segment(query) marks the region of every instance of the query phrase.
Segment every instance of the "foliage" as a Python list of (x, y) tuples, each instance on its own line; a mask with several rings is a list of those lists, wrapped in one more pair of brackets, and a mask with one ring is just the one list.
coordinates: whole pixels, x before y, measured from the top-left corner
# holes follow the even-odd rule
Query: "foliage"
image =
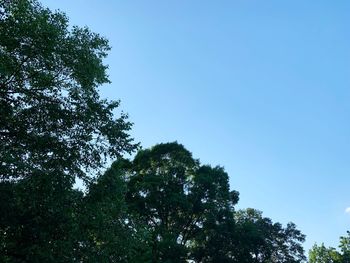
[(108, 41), (86, 28), (69, 27), (67, 17), (62, 13), (43, 8), (39, 3), (33, 0), (17, 0), (13, 1), (1, 0), (0, 5), (0, 158), (0, 180), (25, 178), (32, 175), (33, 171), (63, 173), (73, 177), (86, 178), (87, 172), (100, 168), (108, 156), (114, 158), (125, 152), (130, 152), (136, 147), (127, 133), (132, 125), (126, 120), (127, 116), (123, 113), (118, 119), (113, 119), (113, 110), (119, 106), (119, 101), (107, 101), (99, 98), (98, 86), (109, 82), (106, 71), (107, 67), (102, 61), (109, 49)]
[(124, 198), (126, 189), (126, 185), (123, 176), (123, 172), (118, 163), (114, 163), (110, 169), (109, 169), (93, 183), (90, 184), (87, 193), (83, 201), (83, 208), (80, 214), (81, 216), (80, 223), (82, 231), (79, 238), (81, 246), (80, 247), (81, 262), (134, 262), (134, 251), (141, 248), (141, 244), (137, 226), (134, 226), (127, 214), (127, 209)]
[(220, 167), (200, 166), (199, 162), (192, 157), (191, 153), (178, 143), (158, 144), (150, 149), (140, 151), (129, 165), (129, 178), (127, 196), (127, 202), (131, 212), (139, 216), (147, 227), (151, 235), (152, 262), (185, 262), (191, 252), (190, 247), (196, 246), (196, 236), (205, 229), (209, 230), (215, 222), (219, 213), (229, 212), (237, 200), (235, 193), (229, 193), (228, 176)]
[[(103, 61), (109, 49), (107, 40), (87, 28), (69, 27), (68, 18), (62, 12), (53, 12), (43, 7), (35, 0), (0, 0), (0, 238), (0, 262), (58, 262), (96, 262), (175, 263), (192, 261), (200, 263), (301, 262), (304, 258), (301, 246), (304, 237), (292, 223), (285, 228), (252, 209), (236, 212), (234, 207), (238, 200), (238, 192), (230, 190), (227, 173), (220, 166), (201, 165), (183, 145), (176, 143), (159, 144), (149, 149), (139, 151), (133, 160), (125, 160), (121, 158), (123, 154), (133, 152), (137, 147), (128, 134), (131, 124), (123, 112), (115, 119), (114, 114), (119, 105), (118, 101), (101, 100), (98, 87), (109, 82)], [(341, 240), (342, 259), (349, 260), (349, 238), (344, 236)], [(104, 174), (99, 173), (106, 160), (117, 159)], [(76, 178), (82, 179), (86, 187), (85, 192), (74, 188)]]
[(347, 236), (344, 236), (340, 237), (340, 243), (339, 247), (342, 255), (342, 262), (345, 263), (350, 263), (350, 231), (347, 231)]
[(296, 227), (293, 223), (288, 223), (285, 229), (280, 223), (273, 223), (271, 219), (262, 216), (262, 212), (249, 208), (249, 209), (237, 211), (235, 215), (237, 231), (237, 249), (237, 262), (264, 262), (269, 263), (276, 262), (282, 262), (291, 263), (302, 262), (306, 259), (304, 255), (304, 250), (301, 243), (305, 241), (305, 237)]
[(238, 192), (234, 191), (230, 191), (228, 181), (228, 174), (220, 167), (213, 168), (207, 165), (200, 167), (194, 180), (195, 184), (194, 190), (200, 198), (200, 202), (202, 218), (200, 224), (202, 226), (196, 234), (194, 238), (194, 243), (192, 255), (195, 262), (232, 262), (232, 253), (231, 249), (235, 238), (235, 224), (233, 216), (234, 206), (238, 201)]
[(323, 243), (319, 246), (315, 244), (309, 252), (309, 262), (312, 263), (349, 263), (350, 261), (350, 231), (348, 231), (346, 236), (344, 236), (340, 237), (339, 247), (340, 251), (335, 250), (337, 249), (331, 247), (327, 248)]
[(309, 252), (309, 263), (341, 263), (341, 255), (337, 252), (335, 248), (328, 248), (322, 243), (319, 247), (315, 244)]
[(292, 263), (301, 262), (305, 259), (304, 252), (301, 244), (305, 238), (292, 222), (284, 229), (280, 223), (272, 223), (271, 219), (263, 218), (260, 211), (251, 209), (235, 212), (234, 207), (238, 200), (238, 193), (229, 189), (227, 173), (220, 167), (202, 166), (198, 160), (193, 159), (192, 154), (181, 145), (176, 143), (159, 144), (149, 149), (139, 151), (133, 161), (123, 163), (127, 180), (127, 187), (126, 200), (131, 214), (139, 218), (150, 234), (148, 242), (152, 257), (150, 262), (185, 262), (190, 259), (196, 262), (288, 262)]
[(78, 244), (75, 239), (79, 236), (79, 210), (81, 207), (82, 193), (72, 189), (61, 181), (70, 180), (59, 174), (34, 174), (36, 175), (24, 179), (17, 183), (9, 182), (4, 182), (0, 184), (1, 189), (0, 194), (1, 203), (0, 208), (1, 212), (0, 229), (1, 242), (0, 247), (0, 262), (71, 262), (71, 258), (74, 258), (75, 253)]
[[(98, 86), (109, 82), (103, 61), (109, 49), (108, 41), (86, 28), (69, 27), (67, 18), (62, 12), (54, 12), (42, 7), (36, 0), (0, 0), (0, 191), (0, 262), (71, 262), (85, 260), (81, 253), (88, 240), (82, 219), (90, 219), (89, 231), (93, 231), (98, 223), (108, 225), (111, 216), (119, 209), (115, 199), (110, 199), (109, 210), (113, 208), (110, 214), (101, 222), (96, 219), (96, 204), (105, 205), (105, 201), (91, 201), (90, 195), (96, 195), (95, 190), (86, 198), (81, 191), (73, 189), (73, 184), (78, 177), (88, 184), (92, 179), (91, 175), (97, 172), (108, 158), (120, 157), (124, 153), (130, 153), (137, 147), (128, 134), (131, 124), (124, 113), (118, 118), (113, 117), (114, 110), (119, 106), (119, 102), (103, 100), (99, 97)], [(100, 217), (107, 215), (101, 212)]]

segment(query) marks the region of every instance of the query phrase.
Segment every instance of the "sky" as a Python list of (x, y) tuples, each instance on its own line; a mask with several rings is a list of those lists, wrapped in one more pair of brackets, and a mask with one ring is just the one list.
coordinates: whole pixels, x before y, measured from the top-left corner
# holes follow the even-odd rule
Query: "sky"
[(199, 0), (140, 1), (98, 0), (42, 0), (43, 6), (64, 11), (69, 16), (71, 25), (86, 26), (109, 39), (112, 49), (106, 61), (112, 83), (101, 88), (102, 96), (109, 99), (120, 99), (122, 110), (128, 113), (133, 124), (132, 136), (145, 147), (150, 147), (156, 143), (177, 141), (181, 143), (205, 164), (222, 165), (229, 174), (231, 188), (240, 191), (238, 209), (252, 207), (263, 211), (264, 215), (284, 224), (293, 221), (307, 237), (305, 245), (307, 251), (315, 242), (337, 247), (340, 236), (350, 229), (350, 36), (350, 1), (258, 0), (211, 1)]

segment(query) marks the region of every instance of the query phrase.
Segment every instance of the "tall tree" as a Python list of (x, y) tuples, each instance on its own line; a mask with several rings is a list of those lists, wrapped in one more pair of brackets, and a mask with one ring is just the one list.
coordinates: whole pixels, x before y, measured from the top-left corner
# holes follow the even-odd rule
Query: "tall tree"
[(279, 223), (273, 223), (271, 219), (262, 216), (262, 212), (249, 208), (249, 209), (237, 211), (235, 214), (237, 237), (236, 249), (238, 249), (236, 255), (236, 262), (245, 263), (243, 262), (266, 263), (275, 263), (279, 262), (292, 263), (298, 263), (302, 262), (306, 259), (304, 255), (304, 250), (301, 243), (305, 240), (305, 236), (299, 231), (293, 223), (288, 223), (285, 228)]
[(131, 152), (135, 147), (127, 132), (131, 129), (131, 123), (127, 121), (127, 116), (123, 114), (115, 120), (112, 113), (119, 105), (119, 101), (109, 101), (101, 99), (98, 92), (98, 86), (109, 82), (103, 60), (110, 48), (106, 39), (86, 28), (74, 27), (70, 30), (67, 17), (62, 12), (54, 12), (42, 7), (36, 0), (0, 0), (0, 169), (0, 180), (17, 179), (24, 178), (32, 175), (33, 171), (40, 171), (47, 174), (55, 171), (70, 175), (72, 180), (77, 177), (86, 179), (87, 172), (101, 167), (107, 157), (118, 157), (124, 152)]
[[(119, 101), (108, 101), (100, 98), (98, 89), (100, 85), (108, 83), (107, 67), (103, 62), (109, 49), (107, 40), (86, 28), (70, 27), (66, 15), (60, 12), (53, 12), (43, 7), (35, 0), (0, 0), (0, 189), (0, 262), (80, 262), (78, 253), (81, 249), (81, 211), (85, 200), (81, 192), (71, 188), (78, 177), (87, 183), (92, 179), (90, 175), (97, 172), (109, 158), (119, 157), (124, 153), (130, 153), (137, 147), (128, 134), (131, 124), (124, 113), (115, 118), (113, 114), (119, 105)], [(91, 208), (97, 203), (88, 201)]]
[[(209, 237), (213, 241), (213, 233), (220, 219), (222, 222), (238, 199), (237, 192), (229, 192), (228, 177), (221, 167), (200, 166), (199, 162), (192, 157), (191, 153), (178, 143), (158, 144), (150, 149), (140, 151), (129, 165), (129, 177), (127, 199), (131, 213), (139, 215), (151, 234), (149, 243), (152, 251), (152, 262), (184, 262), (192, 257), (196, 260), (200, 260), (208, 255), (204, 253), (205, 249), (211, 241), (200, 241), (198, 237)], [(205, 229), (206, 235), (200, 235)]]
[(230, 191), (228, 181), (228, 176), (222, 167), (211, 167), (206, 165), (199, 168), (194, 179), (194, 196), (199, 197), (197, 205), (199, 208), (201, 215), (199, 223), (201, 225), (193, 239), (192, 250), (191, 255), (195, 262), (218, 263), (232, 262), (233, 257), (232, 248), (234, 247), (235, 233), (235, 224), (233, 214), (234, 210), (234, 206), (238, 201), (238, 192), (234, 191)]
[(125, 183), (123, 170), (121, 167), (121, 162), (115, 162), (106, 172), (89, 185), (87, 193), (83, 200), (80, 214), (80, 222), (81, 234), (79, 238), (80, 245), (80, 249), (79, 253), (81, 262), (116, 262), (120, 263), (135, 262), (135, 250), (142, 250), (143, 242), (143, 238), (139, 233), (141, 229), (135, 226), (134, 222), (127, 213), (127, 209), (125, 201), (126, 183)]
[(130, 166), (130, 179), (128, 184), (127, 201), (132, 212), (139, 215), (151, 234), (149, 243), (152, 250), (152, 262), (185, 262), (187, 254), (184, 242), (186, 242), (188, 233), (192, 231), (193, 223), (196, 219), (197, 214), (192, 214), (193, 208), (189, 200), (189, 196), (196, 167), (198, 167), (198, 162), (193, 159), (191, 153), (182, 146), (175, 143), (157, 145), (148, 150), (139, 151)]

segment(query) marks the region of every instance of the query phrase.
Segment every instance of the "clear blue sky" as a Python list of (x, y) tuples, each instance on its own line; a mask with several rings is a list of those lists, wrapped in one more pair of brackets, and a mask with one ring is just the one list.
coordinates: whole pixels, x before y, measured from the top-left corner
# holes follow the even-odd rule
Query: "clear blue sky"
[(107, 62), (110, 66), (109, 74), (113, 84), (102, 88), (102, 95), (111, 99), (121, 99), (123, 109), (130, 114), (130, 118), (134, 123), (133, 135), (145, 148), (160, 142), (179, 141), (204, 163), (223, 165), (230, 176), (231, 188), (239, 190), (241, 199), (238, 208), (254, 207), (264, 211), (264, 215), (283, 223), (293, 220), (307, 237), (306, 249), (316, 242), (324, 242), (328, 245), (337, 246), (339, 236), (350, 230), (350, 214), (345, 214), (345, 209), (350, 206), (350, 50), (350, 1), (259, 0), (215, 1), (192, 0), (152, 1), (43, 0), (44, 5), (54, 9), (58, 8), (67, 13), (72, 24), (85, 25), (109, 38), (112, 49)]

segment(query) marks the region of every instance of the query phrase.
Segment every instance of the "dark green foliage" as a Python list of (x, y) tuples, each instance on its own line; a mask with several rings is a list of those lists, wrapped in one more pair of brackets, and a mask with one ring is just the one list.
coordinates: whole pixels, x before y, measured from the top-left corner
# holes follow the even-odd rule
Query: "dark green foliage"
[(234, 206), (238, 201), (238, 192), (234, 191), (230, 191), (228, 181), (228, 174), (220, 167), (211, 168), (210, 166), (203, 166), (198, 169), (195, 179), (194, 192), (196, 196), (198, 196), (200, 201), (197, 204), (200, 209), (201, 219), (200, 223), (201, 227), (194, 237), (194, 245), (192, 249), (193, 259), (197, 262), (233, 262), (231, 250), (235, 236), (235, 224), (233, 216), (234, 210)]
[(134, 262), (136, 251), (142, 248), (143, 243), (137, 227), (127, 221), (127, 213), (124, 198), (126, 187), (120, 170), (113, 167), (88, 187), (87, 195), (83, 196), (82, 192), (75, 190), (67, 183), (62, 182), (65, 177), (61, 175), (37, 175), (26, 178), (17, 183), (5, 182), (0, 184), (1, 213), (0, 222), (1, 245), (0, 250), (0, 262)]
[(0, 229), (1, 241), (0, 256), (1, 262), (71, 262), (77, 248), (76, 238), (79, 234), (79, 211), (83, 194), (70, 188), (68, 184), (64, 182), (67, 178), (60, 174), (36, 174), (17, 183), (5, 182), (0, 184), (1, 189), (0, 193), (1, 199), (1, 214)]
[(140, 151), (129, 165), (129, 179), (127, 195), (127, 202), (132, 213), (138, 215), (146, 226), (151, 234), (150, 244), (152, 252), (152, 262), (185, 262), (191, 255), (194, 249), (189, 249), (197, 246), (199, 233), (206, 231), (214, 231), (217, 219), (225, 217), (220, 214), (228, 214), (238, 199), (235, 192), (229, 193), (228, 175), (220, 167), (201, 166), (197, 160), (193, 159), (191, 153), (181, 145), (176, 143), (160, 144), (148, 150)]
[(143, 245), (142, 226), (135, 225), (136, 221), (131, 219), (127, 212), (126, 204), (124, 199), (125, 195), (126, 187), (122, 162), (115, 162), (109, 170), (103, 175), (99, 177), (95, 183), (90, 184), (87, 195), (84, 198), (84, 206), (80, 223), (82, 228), (81, 248), (82, 262), (135, 262), (136, 254), (137, 250), (142, 251)]
[[(73, 189), (74, 181), (80, 177), (87, 184), (108, 158), (114, 158), (133, 151), (136, 147), (127, 133), (132, 127), (125, 114), (115, 119), (112, 112), (118, 107), (119, 102), (102, 100), (99, 96), (98, 86), (109, 82), (103, 60), (109, 50), (108, 41), (85, 28), (69, 27), (67, 18), (63, 13), (50, 11), (44, 8), (36, 0), (0, 0), (0, 190), (0, 262), (95, 262), (85, 255), (87, 245), (92, 237), (113, 243), (105, 233), (96, 232), (97, 224), (117, 232), (122, 226), (110, 226), (111, 217), (118, 216), (121, 204), (117, 202), (123, 195), (118, 189), (114, 190), (119, 197), (113, 196), (103, 201), (98, 194), (97, 185), (86, 198), (82, 192)], [(104, 259), (108, 249), (96, 242), (94, 247), (90, 246), (92, 254), (100, 254)], [(109, 259), (104, 262), (118, 262), (112, 252), (113, 260)]]
[(128, 184), (127, 201), (132, 212), (137, 215), (146, 226), (151, 234), (149, 243), (152, 251), (152, 262), (185, 262), (187, 252), (185, 245), (189, 234), (196, 226), (192, 224), (197, 219), (198, 215), (190, 201), (190, 192), (192, 187), (195, 170), (198, 164), (192, 157), (190, 153), (183, 146), (176, 144), (160, 144), (149, 150), (140, 151), (136, 156), (134, 160), (129, 166), (130, 179)]
[(306, 259), (304, 255), (304, 250), (301, 243), (305, 241), (305, 236), (299, 231), (293, 223), (286, 224), (288, 225), (284, 229), (280, 223), (273, 223), (271, 219), (263, 217), (261, 212), (254, 209), (239, 210), (235, 215), (236, 222), (237, 240), (236, 246), (237, 248), (237, 262), (267, 262), (265, 263), (280, 262), (293, 263), (302, 262)]
[(294, 224), (288, 224), (285, 229), (281, 225), (261, 216), (260, 212), (251, 209), (244, 211), (234, 212), (234, 206), (238, 200), (238, 193), (229, 189), (227, 173), (220, 167), (201, 166), (182, 145), (176, 143), (158, 144), (150, 149), (140, 151), (132, 162), (124, 163), (124, 167), (128, 182), (126, 199), (130, 212), (134, 217), (139, 218), (150, 234), (148, 242), (152, 257), (150, 262), (185, 262), (189, 259), (199, 262), (241, 262), (285, 262), (292, 263), (301, 262), (305, 259), (302, 244), (304, 237), (296, 228)]
[(116, 157), (125, 152), (130, 152), (135, 148), (127, 132), (132, 127), (123, 113), (118, 119), (113, 119), (113, 111), (120, 103), (115, 101), (110, 102), (100, 99), (97, 88), (100, 84), (109, 83), (106, 72), (107, 67), (102, 62), (109, 48), (107, 40), (85, 28), (74, 27), (70, 30), (68, 26), (68, 19), (63, 13), (51, 11), (42, 7), (35, 0), (16, 0), (12, 1), (0, 0), (0, 7), (0, 170), (0, 180), (24, 178), (31, 175), (36, 170), (47, 173), (56, 172), (64, 173), (74, 177), (86, 178), (86, 171), (92, 171), (100, 167), (107, 157)]

